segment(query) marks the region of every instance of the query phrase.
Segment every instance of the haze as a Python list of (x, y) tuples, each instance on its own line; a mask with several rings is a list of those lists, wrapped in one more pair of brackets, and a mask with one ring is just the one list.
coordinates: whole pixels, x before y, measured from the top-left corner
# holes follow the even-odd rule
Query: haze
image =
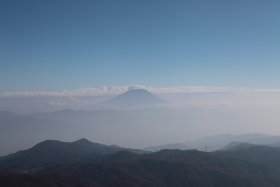
[[(112, 1), (84, 0), (80, 1), (68, 0), (61, 1), (51, 0), (45, 2), (32, 0), (23, 1), (17, 0), (5, 0), (0, 2), (0, 18), (1, 22), (0, 39), (0, 155), (6, 154), (30, 147), (36, 143), (48, 139), (71, 141), (81, 138), (86, 138), (92, 141), (134, 148), (144, 148), (150, 146), (192, 141), (200, 137), (224, 134), (249, 134), (254, 133), (280, 135), (280, 90), (279, 86), (280, 76), (279, 49), (280, 35), (280, 1), (238, 0), (233, 1), (223, 0), (203, 1), (159, 0), (151, 1), (147, 0), (135, 1), (128, 0)], [(140, 91), (121, 99), (118, 97), (132, 91)]]

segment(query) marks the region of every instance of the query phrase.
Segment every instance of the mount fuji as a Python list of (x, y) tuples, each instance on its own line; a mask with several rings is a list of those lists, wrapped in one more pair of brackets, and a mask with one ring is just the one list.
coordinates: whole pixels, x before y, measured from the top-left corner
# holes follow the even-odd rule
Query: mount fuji
[(144, 89), (130, 89), (130, 90), (105, 102), (105, 104), (113, 107), (126, 108), (137, 108), (154, 107), (159, 106), (165, 104), (167, 104), (167, 102), (155, 95)]

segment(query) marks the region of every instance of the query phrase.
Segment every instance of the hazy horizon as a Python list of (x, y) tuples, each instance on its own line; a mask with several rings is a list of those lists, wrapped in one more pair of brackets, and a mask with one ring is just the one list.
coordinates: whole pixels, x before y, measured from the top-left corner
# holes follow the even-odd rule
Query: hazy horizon
[[(49, 139), (65, 141), (72, 141), (82, 138), (86, 138), (97, 143), (114, 144), (125, 147), (138, 148), (177, 143), (187, 143), (203, 137), (225, 134), (255, 134), (280, 135), (280, 131), (278, 127), (280, 100), (279, 90), (260, 89), (197, 87), (163, 88), (155, 88), (140, 86), (124, 87), (106, 90), (95, 88), (84, 90), (80, 92), (71, 91), (38, 93), (8, 94), (0, 98), (0, 111), (16, 112), (18, 115), (4, 113), (0, 115), (1, 129), (1, 149), (0, 154), (13, 152), (30, 147), (39, 142)], [(164, 103), (150, 105), (151, 100), (155, 97), (162, 99)], [(121, 96), (120, 102), (109, 103)], [(152, 95), (143, 94), (141, 90), (145, 90)], [(126, 95), (129, 91), (134, 96)]]

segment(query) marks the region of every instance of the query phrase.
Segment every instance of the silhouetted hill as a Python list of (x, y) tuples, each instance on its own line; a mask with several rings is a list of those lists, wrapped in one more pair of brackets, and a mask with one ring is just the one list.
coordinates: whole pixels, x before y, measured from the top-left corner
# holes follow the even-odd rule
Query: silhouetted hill
[(16, 153), (0, 158), (0, 166), (12, 168), (24, 169), (30, 170), (39, 169), (64, 163), (68, 163), (81, 161), (85, 161), (101, 155), (110, 154), (123, 150), (139, 153), (143, 153), (144, 151), (132, 149), (124, 148), (116, 146), (110, 146), (97, 143), (93, 143), (86, 139), (82, 139), (72, 142), (64, 142), (53, 140), (47, 140), (36, 145), (28, 150), (20, 151)]
[(153, 152), (162, 150), (167, 149), (173, 149), (186, 150), (190, 148), (186, 145), (181, 143), (173, 143), (175, 144), (170, 144), (155, 146), (151, 146), (144, 149), (147, 151), (153, 151)]
[[(15, 154), (2, 158), (0, 163), (10, 163), (5, 165), (6, 169), (0, 168), (0, 186), (20, 186), (24, 187), (35, 186), (66, 187), (78, 186), (83, 187), (170, 187), (211, 187), (215, 186), (240, 187), (278, 187), (280, 184), (279, 173), (280, 175), (280, 148), (261, 146), (243, 146), (242, 149), (235, 149), (230, 151), (204, 152), (193, 150), (163, 150), (155, 153), (137, 154), (115, 146), (108, 146), (91, 142), (85, 139), (81, 139), (70, 143), (51, 140), (45, 141), (40, 143), (28, 150), (19, 152)], [(24, 166), (42, 166), (42, 164), (50, 166), (34, 170), (23, 170)]]

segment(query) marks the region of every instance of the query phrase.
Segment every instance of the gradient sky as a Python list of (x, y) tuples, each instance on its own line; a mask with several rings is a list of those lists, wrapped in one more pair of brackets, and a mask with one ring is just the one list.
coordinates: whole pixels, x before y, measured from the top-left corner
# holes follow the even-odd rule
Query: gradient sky
[(71, 89), (104, 85), (118, 85), (141, 84), (153, 86), (226, 86), (249, 87), (279, 87), (280, 75), (280, 1), (266, 0), (134, 0), (49, 0), (45, 1), (31, 0), (0, 0), (0, 92), (28, 90), (52, 90)]

